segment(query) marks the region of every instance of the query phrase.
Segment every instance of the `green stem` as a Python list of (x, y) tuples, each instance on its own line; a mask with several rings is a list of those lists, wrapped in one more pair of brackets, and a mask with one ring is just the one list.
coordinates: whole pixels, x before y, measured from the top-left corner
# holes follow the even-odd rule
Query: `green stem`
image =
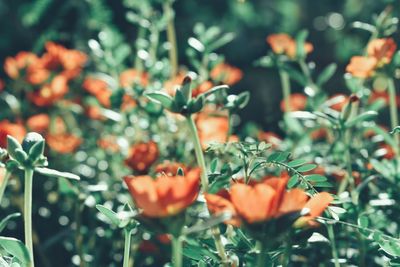
[(285, 267), (289, 266), (290, 261), (292, 252), (292, 243), (291, 243), (293, 236), (292, 237), (293, 233), (291, 231), (288, 236), (284, 253), (283, 252), (282, 266)]
[(304, 59), (302, 59), (298, 61), (298, 62), (303, 73), (306, 76), (308, 85), (313, 91), (314, 96), (319, 90), (318, 86), (315, 84), (313, 80), (309, 69)]
[(291, 111), (290, 100), (291, 90), (289, 76), (287, 72), (283, 70), (279, 70), (279, 73), (282, 87), (283, 93), (284, 102), (285, 106), (285, 112), (289, 112)]
[[(145, 36), (146, 34), (146, 28), (139, 26), (138, 33), (136, 41), (136, 53), (141, 49), (140, 42)], [(135, 60), (134, 64), (134, 68), (138, 73), (137, 77), (141, 77), (141, 73), (143, 70), (143, 66), (141, 58), (136, 54)]]
[(257, 241), (257, 245), (259, 252), (258, 256), (257, 257), (256, 267), (263, 267), (268, 266), (267, 264), (269, 257), (267, 253), (267, 249), (264, 243), (264, 242)]
[(182, 267), (182, 263), (183, 259), (182, 254), (182, 238), (180, 237), (175, 237), (175, 235), (172, 239), (172, 263), (174, 267)]
[(2, 200), (2, 199), (6, 188), (8, 183), (8, 181), (11, 175), (11, 172), (6, 169), (3, 180), (0, 187), (0, 205)]
[(196, 156), (198, 165), (201, 169), (201, 182), (203, 191), (206, 192), (208, 191), (208, 183), (209, 185), (207, 174), (207, 170), (203, 153), (196, 126), (192, 116), (187, 116), (187, 120), (192, 138)]
[(29, 254), (31, 258), (31, 262), (30, 267), (34, 267), (34, 256), (33, 252), (32, 231), (32, 196), (33, 174), (33, 169), (29, 168), (25, 168), (25, 175), (24, 208), (24, 226), (25, 240), (25, 244), (28, 250)]
[[(398, 112), (397, 107), (396, 89), (395, 86), (394, 81), (392, 78), (388, 78), (388, 82), (389, 104), (390, 112), (391, 128), (393, 129), (397, 126), (399, 126)], [(400, 165), (400, 162), (400, 135), (396, 134), (394, 137), (396, 146), (394, 149), (397, 158)]]
[(124, 249), (124, 254), (123, 267), (129, 267), (130, 251), (131, 239), (132, 231), (127, 229), (124, 229), (125, 240)]
[[(201, 169), (201, 180), (203, 192), (207, 192), (209, 183), (207, 175), (207, 170), (203, 153), (198, 133), (197, 128), (194, 121), (191, 115), (187, 117), (187, 119), (194, 146), (196, 156), (198, 164)], [(211, 229), (216, 247), (219, 255), (221, 259), (223, 266), (227, 266), (228, 260), (226, 254), (225, 249), (222, 243), (220, 233), (218, 228), (215, 227)]]
[(334, 227), (330, 224), (326, 224), (327, 230), (328, 232), (328, 236), (330, 240), (331, 244), (332, 256), (334, 260), (334, 266), (336, 267), (340, 267), (340, 265), (338, 255), (335, 238), (333, 228)]
[(169, 50), (169, 58), (171, 66), (171, 78), (175, 77), (178, 71), (178, 63), (177, 44), (176, 35), (174, 21), (174, 16), (172, 6), (172, 1), (168, 0), (164, 2), (164, 11), (166, 15), (166, 16), (170, 16), (167, 27), (167, 39), (171, 46)]

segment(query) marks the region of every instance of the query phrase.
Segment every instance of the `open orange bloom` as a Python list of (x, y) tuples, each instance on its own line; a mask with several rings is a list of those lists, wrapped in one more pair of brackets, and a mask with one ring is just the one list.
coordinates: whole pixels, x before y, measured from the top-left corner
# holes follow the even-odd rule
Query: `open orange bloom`
[(218, 81), (224, 84), (231, 85), (235, 84), (241, 80), (243, 76), (243, 72), (238, 68), (237, 68), (225, 63), (221, 63), (214, 67), (211, 71), (210, 75), (213, 80)]
[(148, 85), (149, 81), (148, 74), (144, 72), (139, 73), (137, 70), (133, 69), (130, 69), (123, 71), (120, 76), (120, 83), (122, 87), (127, 87), (131, 86), (136, 82), (145, 87)]
[[(284, 54), (288, 56), (289, 58), (293, 59), (296, 57), (297, 47), (296, 41), (290, 36), (289, 35), (284, 33), (279, 33), (281, 34), (273, 34), (269, 35), (266, 39), (267, 42), (271, 47), (274, 53), (279, 54)], [(313, 51), (313, 46), (312, 44), (308, 42), (304, 44), (304, 49), (306, 53), (307, 54)]]
[(358, 56), (353, 56), (350, 61), (346, 68), (346, 71), (353, 75), (355, 77), (362, 78), (366, 78), (371, 77), (374, 73), (378, 62), (376, 58), (372, 57)]
[[(289, 100), (291, 111), (301, 111), (305, 109), (307, 102), (307, 96), (304, 95), (300, 93), (294, 93), (290, 95)], [(284, 100), (283, 99), (280, 103), (280, 107), (283, 112), (287, 112), (286, 107)]]
[(15, 138), (20, 142), (22, 142), (26, 134), (26, 130), (21, 124), (17, 123), (11, 123), (7, 120), (5, 120), (0, 122), (0, 147), (5, 148), (7, 147), (7, 135), (9, 135)]
[(49, 106), (53, 104), (57, 101), (63, 98), (66, 93), (68, 93), (69, 88), (68, 85), (68, 78), (62, 75), (58, 75), (53, 78), (51, 82), (42, 86), (39, 90), (28, 94), (29, 99), (37, 106), (42, 107)]
[(154, 179), (149, 176), (128, 176), (124, 178), (124, 180), (137, 207), (143, 210), (143, 214), (148, 217), (155, 218), (162, 218), (178, 214), (181, 212), (194, 202), (197, 197), (199, 190), (200, 169), (197, 168), (190, 171), (184, 176), (161, 176)]
[[(300, 189), (293, 189), (287, 192), (286, 187), (288, 177), (277, 178), (279, 177), (267, 178), (261, 182), (249, 185), (242, 183), (237, 183), (232, 186), (229, 193), (224, 193), (225, 196), (218, 195), (206, 195), (207, 204), (212, 213), (219, 213), (223, 211), (229, 211), (236, 215), (234, 224), (237, 224), (238, 218), (245, 221), (249, 224), (263, 222), (294, 212), (300, 211), (304, 208), (309, 208), (310, 210), (308, 215), (301, 218), (305, 224), (321, 214), (333, 200), (332, 196), (325, 192), (317, 194), (310, 199), (306, 193)], [(228, 198), (226, 194), (230, 194)]]
[(145, 143), (139, 143), (132, 146), (129, 152), (128, 158), (125, 160), (125, 164), (133, 170), (142, 173), (146, 173), (153, 163), (157, 160), (159, 156), (159, 152), (158, 147), (156, 143), (152, 141)]
[(47, 114), (43, 113), (41, 114), (33, 115), (27, 119), (26, 123), (30, 131), (38, 132), (41, 133), (45, 132), (49, 128), (50, 122), (50, 118)]
[(61, 154), (68, 154), (74, 152), (80, 145), (82, 143), (82, 139), (72, 134), (66, 133), (62, 133), (58, 134), (48, 134), (46, 137), (46, 142), (52, 150), (53, 150)]
[(36, 63), (38, 61), (38, 57), (34, 54), (30, 52), (27, 52), (23, 51), (18, 53), (15, 57), (7, 57), (4, 64), (4, 70), (10, 78), (15, 79), (19, 78), (20, 74), (20, 71), (28, 67), (32, 64)]
[(379, 39), (375, 39), (370, 42), (367, 47), (367, 54), (371, 57), (375, 58), (377, 61), (379, 66), (390, 63), (391, 60), (396, 50), (397, 46), (393, 38), (383, 38)]

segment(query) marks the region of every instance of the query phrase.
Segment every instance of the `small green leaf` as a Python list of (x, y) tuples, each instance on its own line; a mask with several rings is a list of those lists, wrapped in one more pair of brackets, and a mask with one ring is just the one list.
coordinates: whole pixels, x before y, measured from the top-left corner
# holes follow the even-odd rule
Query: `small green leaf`
[(287, 163), (287, 164), (289, 167), (294, 168), (302, 165), (306, 163), (307, 163), (307, 161), (302, 159), (297, 159), (292, 161), (291, 161)]
[(49, 177), (58, 178), (64, 178), (74, 180), (80, 180), (80, 177), (74, 174), (67, 172), (62, 172), (52, 169), (42, 167), (38, 167), (34, 170), (38, 173)]
[(24, 244), (20, 241), (14, 238), (0, 236), (0, 246), (5, 250), (11, 255), (15, 257), (22, 263), (27, 266), (29, 265), (31, 261), (29, 253), (27, 249)]
[(169, 109), (171, 108), (173, 101), (173, 99), (168, 94), (161, 92), (154, 92), (152, 93), (147, 93), (146, 95), (149, 99), (153, 101), (161, 104), (164, 108)]
[(45, 142), (44, 139), (39, 141), (32, 146), (29, 151), (29, 159), (30, 159), (32, 163), (34, 163), (43, 155), (45, 146)]
[(327, 82), (334, 74), (337, 68), (337, 65), (334, 63), (332, 63), (326, 67), (321, 73), (318, 77), (316, 81), (316, 83), (319, 87), (320, 86)]
[(289, 189), (294, 187), (299, 183), (299, 179), (298, 175), (293, 175), (295, 176), (292, 176), (289, 180), (287, 184), (287, 186)]
[(97, 203), (96, 207), (99, 211), (100, 212), (110, 220), (112, 224), (113, 224), (118, 227), (120, 225), (121, 221), (117, 216), (117, 214), (113, 211), (109, 209), (102, 205), (98, 204)]
[(400, 134), (400, 126), (396, 126), (390, 133), (391, 134)]
[(11, 157), (15, 158), (15, 150), (18, 149), (22, 149), (22, 147), (20, 143), (13, 137), (11, 135), (7, 135), (7, 149), (8, 153)]
[(379, 240), (378, 243), (381, 249), (384, 251), (388, 254), (395, 257), (400, 257), (400, 240), (396, 241), (397, 240)]
[(375, 118), (378, 114), (376, 111), (367, 111), (357, 116), (352, 119), (351, 119), (345, 123), (346, 128), (350, 128), (357, 124), (357, 123), (365, 121), (369, 121)]
[(15, 160), (19, 162), (20, 164), (24, 165), (28, 158), (28, 156), (25, 151), (22, 150), (22, 148), (16, 148), (14, 152), (14, 156), (13, 156)]
[(316, 168), (318, 166), (315, 164), (308, 164), (301, 166), (298, 168), (297, 169), (298, 172), (307, 172), (312, 170)]
[(306, 40), (308, 36), (308, 31), (306, 30), (301, 30), (296, 37), (296, 57), (299, 58), (303, 58), (306, 56), (305, 45)]
[(307, 174), (306, 179), (311, 182), (318, 183), (327, 181), (327, 178), (324, 176), (317, 174), (310, 174), (312, 175), (308, 175)]

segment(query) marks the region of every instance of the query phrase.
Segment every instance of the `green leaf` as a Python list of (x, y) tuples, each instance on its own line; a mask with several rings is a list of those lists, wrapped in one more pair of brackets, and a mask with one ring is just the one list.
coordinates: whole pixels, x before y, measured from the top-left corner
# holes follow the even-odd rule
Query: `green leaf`
[(297, 169), (298, 172), (307, 172), (312, 170), (316, 168), (318, 166), (315, 164), (308, 164), (301, 166), (298, 168)]
[(287, 184), (287, 186), (289, 189), (295, 187), (299, 182), (299, 176), (297, 175), (293, 175), (289, 180)]
[(306, 56), (305, 45), (306, 40), (308, 36), (308, 31), (306, 30), (301, 30), (296, 37), (296, 57), (300, 58), (304, 58)]
[(325, 176), (317, 174), (310, 174), (312, 175), (307, 175), (306, 178), (308, 181), (318, 183), (327, 181), (327, 178)]
[(22, 263), (27, 266), (29, 265), (31, 261), (29, 253), (27, 249), (24, 244), (20, 241), (14, 238), (1, 236), (0, 239), (0, 246), (5, 250), (11, 255), (15, 257)]
[(195, 99), (190, 101), (188, 105), (188, 112), (191, 114), (199, 112), (204, 106), (205, 102), (205, 100), (204, 96), (200, 96)]
[(96, 207), (99, 211), (100, 212), (110, 220), (112, 224), (118, 227), (120, 225), (121, 221), (117, 216), (117, 214), (113, 211), (109, 209), (102, 205), (98, 204), (97, 203)]
[(13, 156), (15, 160), (17, 160), (20, 164), (24, 165), (28, 158), (28, 156), (25, 151), (22, 150), (22, 148), (16, 148), (14, 152), (14, 156)]
[(240, 93), (235, 101), (235, 106), (239, 108), (239, 109), (243, 109), (248, 103), (250, 99), (250, 93), (247, 91)]
[(17, 149), (21, 149), (22, 151), (22, 147), (21, 145), (15, 138), (10, 135), (7, 135), (7, 149), (8, 153), (11, 157), (15, 158), (15, 150)]
[(350, 128), (357, 124), (357, 123), (365, 121), (369, 121), (375, 118), (378, 114), (376, 111), (367, 111), (351, 119), (345, 123), (345, 127)]
[(28, 154), (29, 154), (29, 158), (32, 163), (36, 162), (39, 158), (43, 155), (45, 147), (45, 142), (44, 140), (40, 140), (31, 147)]
[(67, 172), (62, 172), (52, 169), (42, 167), (38, 167), (34, 170), (38, 173), (49, 177), (58, 178), (64, 178), (74, 180), (80, 180), (80, 177), (77, 175)]
[(320, 86), (327, 82), (334, 74), (337, 68), (337, 65), (334, 63), (332, 63), (326, 67), (321, 73), (318, 77), (316, 81), (316, 83), (319, 87)]
[(169, 109), (171, 108), (173, 101), (172, 97), (165, 93), (161, 92), (154, 92), (152, 93), (147, 93), (146, 95), (149, 99), (153, 101), (161, 104), (164, 108)]
[(381, 249), (388, 254), (395, 257), (400, 257), (400, 239), (399, 241), (393, 240), (379, 240), (378, 243)]
[(210, 44), (206, 47), (206, 50), (209, 52), (211, 52), (227, 44), (232, 41), (235, 37), (235, 34), (233, 33), (227, 33), (225, 34), (214, 42)]
[(287, 164), (289, 167), (294, 168), (302, 165), (306, 163), (307, 163), (307, 161), (302, 159), (297, 159), (292, 161), (291, 161), (287, 163)]
[(19, 212), (15, 213), (14, 213), (7, 216), (3, 219), (0, 222), (0, 232), (2, 232), (7, 225), (7, 223), (11, 220), (20, 216), (21, 216), (21, 213), (17, 213)]

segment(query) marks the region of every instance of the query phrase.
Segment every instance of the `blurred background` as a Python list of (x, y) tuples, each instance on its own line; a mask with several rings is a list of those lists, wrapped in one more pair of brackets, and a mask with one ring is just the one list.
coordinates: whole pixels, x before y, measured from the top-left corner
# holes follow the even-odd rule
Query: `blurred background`
[[(254, 61), (267, 53), (268, 47), (264, 38), (271, 33), (285, 32), (293, 35), (303, 28), (310, 30), (309, 41), (314, 44), (314, 50), (309, 57), (311, 64), (315, 63), (316, 68), (320, 70), (331, 62), (336, 62), (339, 67), (336, 75), (325, 89), (330, 93), (345, 92), (342, 76), (346, 64), (351, 56), (364, 47), (369, 37), (368, 33), (353, 27), (353, 21), (372, 22), (371, 14), (377, 14), (390, 4), (396, 7), (400, 2), (395, 0), (350, 0), (328, 1), (298, 0), (217, 0), (187, 1), (177, 0), (174, 5), (176, 13), (176, 25), (180, 64), (185, 64), (185, 50), (188, 46), (187, 41), (193, 34), (193, 26), (200, 21), (207, 26), (217, 26), (226, 32), (234, 32), (237, 36), (232, 42), (218, 51), (226, 56), (226, 61), (242, 69), (244, 73), (243, 81), (233, 87), (234, 92), (248, 90), (252, 92), (251, 102), (241, 115), (243, 121), (254, 121), (265, 129), (279, 132), (277, 123), (281, 118), (281, 112), (277, 112), (281, 95), (280, 85), (275, 70), (254, 67)], [(118, 1), (106, 0), (17, 0), (11, 1), (1, 0), (0, 5), (0, 35), (0, 61), (4, 62), (5, 57), (13, 55), (22, 50), (41, 52), (46, 41), (53, 40), (70, 47), (87, 50), (87, 40), (96, 37), (100, 31), (106, 27), (112, 27), (124, 35), (127, 42), (133, 46), (138, 27), (129, 22), (126, 15), (127, 9), (131, 4), (129, 0)], [(294, 87), (293, 92), (303, 91), (300, 87)], [(395, 15), (399, 12), (399, 8), (394, 8)]]
[[(372, 14), (379, 14), (387, 5), (392, 5), (395, 17), (400, 15), (400, 0), (345, 0), (325, 1), (303, 0), (176, 0), (174, 5), (179, 57), (179, 64), (189, 65), (186, 54), (189, 37), (193, 36), (193, 27), (199, 22), (208, 27), (217, 25), (223, 32), (233, 32), (236, 36), (232, 42), (216, 51), (225, 56), (226, 62), (240, 68), (244, 75), (242, 80), (233, 86), (232, 92), (236, 94), (243, 91), (251, 91), (250, 104), (240, 113), (242, 122), (252, 121), (266, 130), (280, 133), (278, 122), (283, 118), (279, 106), (282, 97), (279, 77), (276, 70), (256, 67), (254, 62), (270, 50), (265, 39), (269, 34), (283, 32), (294, 35), (302, 29), (309, 29), (309, 40), (314, 46), (314, 50), (308, 57), (309, 64), (319, 72), (330, 63), (337, 62), (338, 68), (335, 75), (323, 89), (331, 95), (338, 93), (348, 93), (343, 78), (345, 68), (351, 56), (360, 53), (370, 37), (369, 33), (354, 27), (354, 21), (371, 22), (373, 18)], [(90, 54), (89, 39), (98, 39), (99, 34), (106, 29), (118, 32), (134, 52), (138, 28), (136, 24), (132, 23), (127, 15), (132, 10), (132, 6), (147, 2), (155, 2), (162, 7), (162, 0), (0, 0), (0, 61), (2, 65), (7, 56), (13, 56), (23, 50), (41, 54), (46, 41), (52, 40), (69, 48), (78, 49)], [(43, 240), (43, 244), (37, 248), (39, 266), (51, 267), (56, 260), (60, 266), (75, 266), (72, 242), (65, 242), (66, 237), (71, 235), (71, 229), (64, 227), (70, 223), (69, 217), (65, 216), (66, 211), (70, 211), (70, 215), (74, 213), (74, 201), (62, 203), (65, 199), (53, 196), (55, 184), (47, 180), (38, 186), (40, 191), (35, 191), (36, 197), (46, 199), (49, 203), (47, 208), (39, 208), (38, 213), (34, 219), (37, 229), (37, 235)], [(88, 232), (87, 240), (99, 255), (92, 257), (102, 262), (113, 262), (121, 260), (122, 255), (111, 252), (122, 249), (113, 247), (104, 236), (111, 239), (111, 234), (104, 232), (94, 217), (93, 210), (83, 214), (82, 221), (90, 230), (94, 229), (101, 239), (93, 239), (94, 233)], [(97, 196), (80, 200), (88, 206), (97, 203), (101, 203), (102, 199)], [(132, 53), (123, 68), (133, 68), (136, 54)], [(303, 88), (294, 82), (292, 92), (302, 92)], [(73, 165), (61, 158), (63, 169)], [(1, 67), (0, 78), (5, 80), (6, 76)], [(22, 229), (20, 225), (13, 225), (12, 229)], [(64, 246), (56, 246), (61, 240)], [(51, 254), (51, 260), (45, 258)], [(23, 199), (16, 199), (19, 204)], [(77, 159), (82, 154), (77, 153)], [(165, 256), (169, 253), (159, 253)], [(400, 37), (394, 36), (397, 41)], [(78, 87), (73, 90), (82, 90)]]

